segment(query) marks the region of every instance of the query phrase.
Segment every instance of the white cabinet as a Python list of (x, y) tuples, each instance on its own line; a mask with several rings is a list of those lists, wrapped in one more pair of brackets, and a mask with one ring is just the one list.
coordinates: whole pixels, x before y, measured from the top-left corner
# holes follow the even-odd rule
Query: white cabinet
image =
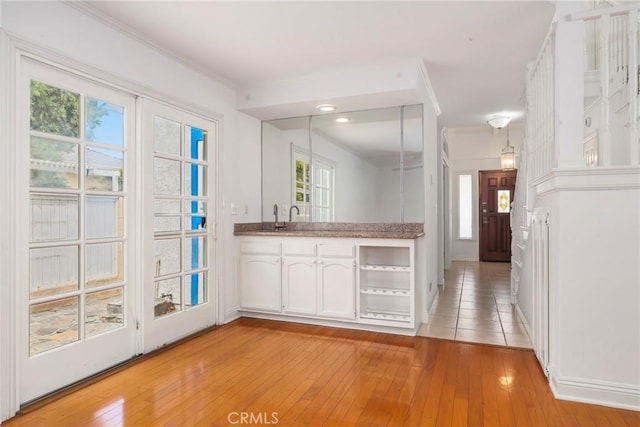
[(318, 298), (317, 315), (324, 317), (355, 320), (355, 269), (356, 261), (353, 259), (344, 259), (320, 258), (318, 268)]
[(317, 267), (315, 258), (303, 257), (283, 257), (283, 296), (284, 294), (283, 309), (284, 312), (289, 314), (316, 315), (316, 285)]
[(281, 312), (282, 304), (280, 243), (242, 242), (240, 247), (239, 268), (240, 302), (242, 309), (273, 312)]
[(283, 311), (288, 314), (308, 315), (312, 316), (351, 320), (355, 319), (355, 247), (351, 244), (305, 244), (305, 242), (283, 242)]
[(395, 328), (415, 328), (415, 288), (414, 241), (397, 239), (317, 239), (305, 237), (260, 237), (253, 240), (240, 240), (239, 268), (241, 308), (245, 312), (270, 313), (285, 317), (302, 317)]
[(360, 268), (359, 275), (359, 321), (363, 323), (390, 326), (413, 328), (415, 324), (414, 267), (413, 244), (408, 245), (386, 246), (363, 245), (359, 247)]

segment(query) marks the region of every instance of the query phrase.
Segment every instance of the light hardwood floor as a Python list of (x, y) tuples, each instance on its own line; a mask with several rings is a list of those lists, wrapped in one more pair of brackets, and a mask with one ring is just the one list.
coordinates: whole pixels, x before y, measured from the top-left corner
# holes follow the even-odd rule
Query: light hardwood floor
[(15, 417), (2, 426), (208, 426), (247, 425), (251, 421), (262, 421), (261, 425), (302, 426), (402, 426), (552, 426), (637, 427), (640, 423), (640, 413), (554, 399), (532, 351), (457, 342), (421, 337), (408, 337), (253, 319), (240, 319), (176, 346), (26, 414)]

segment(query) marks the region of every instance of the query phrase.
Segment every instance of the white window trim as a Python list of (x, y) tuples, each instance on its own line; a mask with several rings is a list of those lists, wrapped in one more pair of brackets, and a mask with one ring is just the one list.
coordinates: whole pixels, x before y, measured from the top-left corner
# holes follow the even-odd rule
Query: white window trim
[[(315, 209), (314, 198), (315, 183), (313, 178), (314, 168), (317, 165), (323, 168), (331, 170), (331, 184), (329, 189), (330, 193), (329, 208), (329, 218), (327, 222), (331, 222), (335, 221), (335, 162), (321, 156), (315, 155), (310, 159), (309, 151), (296, 145), (291, 143), (290, 155), (291, 161), (290, 191), (291, 197), (291, 205), (300, 205), (296, 200), (296, 160), (306, 160), (311, 164), (310, 179), (311, 177), (310, 188), (310, 192), (309, 213), (315, 222), (315, 217), (312, 213), (312, 209)], [(304, 220), (309, 221), (309, 215), (307, 215)]]

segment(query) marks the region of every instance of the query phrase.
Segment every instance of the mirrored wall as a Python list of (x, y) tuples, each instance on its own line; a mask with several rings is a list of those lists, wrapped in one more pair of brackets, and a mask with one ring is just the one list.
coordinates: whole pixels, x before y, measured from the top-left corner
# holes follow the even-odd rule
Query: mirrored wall
[(422, 105), (407, 106), (266, 121), (262, 123), (262, 221), (275, 221), (274, 205), (278, 205), (278, 220), (288, 221), (290, 213), (293, 221), (337, 222), (372, 222), (395, 223), (424, 221), (423, 126)]

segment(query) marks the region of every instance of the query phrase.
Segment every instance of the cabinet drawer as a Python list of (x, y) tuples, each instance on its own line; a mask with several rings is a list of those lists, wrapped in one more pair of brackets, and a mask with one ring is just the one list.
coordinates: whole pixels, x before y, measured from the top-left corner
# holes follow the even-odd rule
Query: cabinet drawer
[(240, 252), (243, 254), (259, 254), (276, 255), (280, 255), (280, 243), (272, 242), (263, 242), (254, 241), (250, 242), (240, 242)]
[(319, 255), (325, 257), (348, 258), (355, 258), (355, 245), (347, 245), (319, 244)]
[(282, 246), (283, 246), (283, 255), (288, 256), (316, 256), (316, 244), (311, 242), (291, 241), (285, 241)]

